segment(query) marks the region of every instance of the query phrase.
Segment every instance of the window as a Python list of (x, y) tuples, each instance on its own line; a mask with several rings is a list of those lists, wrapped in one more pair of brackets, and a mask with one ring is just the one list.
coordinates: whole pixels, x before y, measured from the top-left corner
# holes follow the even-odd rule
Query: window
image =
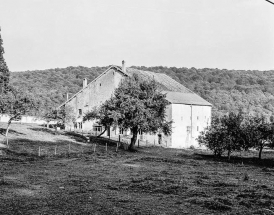
[(79, 109), (79, 115), (82, 115), (82, 109)]
[(78, 128), (81, 129), (82, 129), (82, 122), (79, 122), (78, 124)]
[(190, 132), (191, 130), (191, 126), (187, 126), (187, 132)]
[(197, 116), (197, 120), (199, 120), (199, 116)]
[(123, 134), (124, 133), (124, 129), (123, 128), (119, 128), (119, 134)]
[(183, 117), (181, 117), (182, 122), (183, 121)]
[(101, 82), (100, 85), (101, 87)]
[(199, 126), (197, 126), (197, 131), (199, 131)]
[(93, 126), (93, 131), (96, 132), (101, 132), (102, 130), (102, 126)]

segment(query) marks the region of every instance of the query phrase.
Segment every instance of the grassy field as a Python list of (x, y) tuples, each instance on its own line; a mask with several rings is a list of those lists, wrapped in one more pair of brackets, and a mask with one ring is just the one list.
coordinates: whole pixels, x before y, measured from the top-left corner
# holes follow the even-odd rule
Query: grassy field
[[(109, 146), (106, 153), (104, 143), (98, 146), (94, 154), (93, 143), (85, 143), (80, 137), (64, 134), (56, 134), (52, 131), (38, 126), (17, 124), (12, 126), (10, 145), (10, 150), (5, 152), (0, 158), (0, 214), (137, 214), (274, 214), (274, 159), (274, 152), (264, 152), (263, 157), (268, 158), (260, 162), (252, 157), (258, 154), (246, 153), (243, 158), (233, 157), (229, 163), (225, 158), (216, 160), (207, 151), (166, 149), (155, 147), (142, 147), (135, 153), (130, 153), (120, 149), (117, 153), (114, 146)], [(39, 146), (49, 149), (38, 157)], [(57, 147), (57, 156), (52, 152), (47, 152)], [(5, 128), (1, 125), (2, 133)], [(71, 150), (67, 151), (70, 144)]]

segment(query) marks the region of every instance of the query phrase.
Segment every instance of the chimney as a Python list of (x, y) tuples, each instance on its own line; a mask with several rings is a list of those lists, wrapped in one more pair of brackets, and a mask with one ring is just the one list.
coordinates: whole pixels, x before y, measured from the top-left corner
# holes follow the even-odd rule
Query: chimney
[(125, 74), (126, 72), (126, 63), (123, 59), (122, 64), (122, 70)]
[(84, 89), (87, 85), (87, 78), (84, 78), (83, 81), (83, 87)]

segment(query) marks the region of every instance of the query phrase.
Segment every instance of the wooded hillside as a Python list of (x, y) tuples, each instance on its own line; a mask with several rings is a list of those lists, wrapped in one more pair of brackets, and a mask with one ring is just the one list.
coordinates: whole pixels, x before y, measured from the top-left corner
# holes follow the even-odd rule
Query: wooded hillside
[[(270, 116), (274, 110), (274, 70), (270, 71), (255, 71), (210, 69), (206, 68), (202, 69), (191, 68), (161, 67), (163, 66), (151, 67), (133, 67), (138, 69), (162, 73), (165, 73), (204, 98), (214, 105), (215, 113), (219, 113), (236, 110), (241, 108), (252, 113), (257, 113)], [(67, 91), (71, 96), (82, 88), (82, 79), (87, 77), (88, 83), (109, 67), (92, 67), (90, 68), (80, 66), (76, 67), (72, 67), (51, 69), (39, 71), (12, 72), (10, 80), (11, 84), (34, 94), (44, 101), (44, 106), (57, 106), (65, 101)]]

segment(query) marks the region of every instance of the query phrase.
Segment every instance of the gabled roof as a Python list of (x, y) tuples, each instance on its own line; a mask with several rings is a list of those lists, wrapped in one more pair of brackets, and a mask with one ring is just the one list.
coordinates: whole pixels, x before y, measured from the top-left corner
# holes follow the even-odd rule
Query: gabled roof
[(212, 106), (212, 104), (211, 104), (202, 98), (198, 95), (194, 93), (186, 93), (178, 92), (166, 91), (161, 92), (166, 94), (166, 99), (170, 102), (174, 104), (184, 104), (191, 105), (208, 106)]
[[(120, 66), (115, 66), (113, 65), (87, 85), (88, 86), (99, 78), (111, 69), (114, 69), (119, 72), (126, 76), (131, 76), (134, 74), (138, 75), (147, 80), (155, 80), (161, 92), (168, 94), (167, 95), (166, 99), (170, 102), (176, 104), (184, 104), (195, 105), (208, 106), (212, 106), (212, 104), (211, 104), (184, 86), (173, 79), (167, 75), (162, 73), (157, 73), (149, 71), (145, 71), (132, 68), (127, 68), (125, 73)], [(63, 106), (83, 90), (82, 88), (81, 90), (61, 105), (59, 107)]]
[[(169, 76), (165, 74), (161, 73), (157, 73), (149, 71), (138, 70), (133, 68), (127, 68), (126, 72), (127, 73), (125, 74), (130, 76), (134, 74), (140, 76), (145, 79), (149, 79), (153, 80), (154, 79), (162, 93), (166, 93), (166, 99), (170, 102), (174, 104), (184, 104), (193, 105), (208, 106), (212, 106), (212, 104), (208, 102), (204, 99), (173, 79)], [(120, 66), (119, 69), (121, 69)]]
[(144, 71), (131, 68), (127, 68), (127, 72), (125, 72), (129, 75), (137, 74), (137, 75), (147, 79), (155, 80), (155, 81), (158, 85), (161, 91), (170, 91), (186, 93), (192, 93), (189, 89), (179, 83), (167, 75), (162, 73), (157, 73), (148, 71)]

